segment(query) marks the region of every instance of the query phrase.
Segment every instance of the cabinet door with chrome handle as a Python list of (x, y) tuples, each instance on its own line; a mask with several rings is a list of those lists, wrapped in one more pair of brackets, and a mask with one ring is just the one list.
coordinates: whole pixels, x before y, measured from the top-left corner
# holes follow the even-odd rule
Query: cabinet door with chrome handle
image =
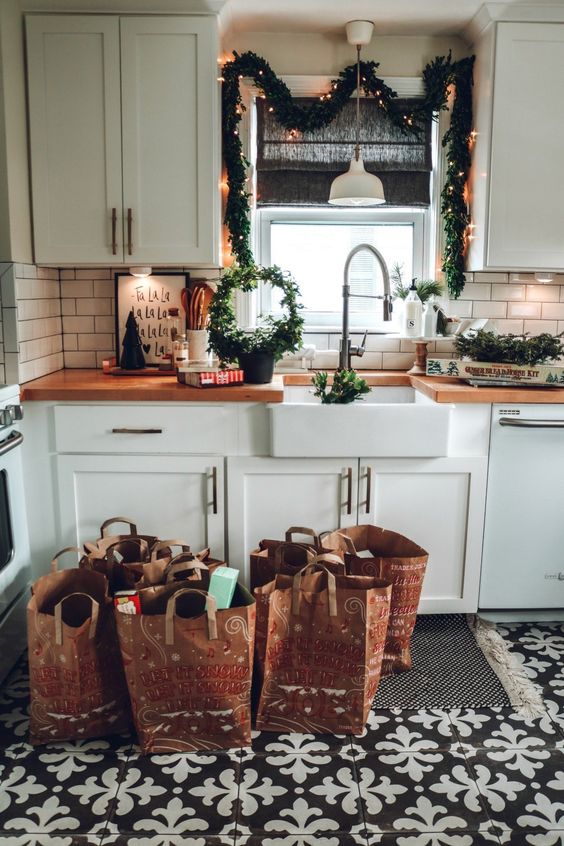
[(128, 207), (127, 212), (127, 252), (130, 257), (133, 253), (133, 243), (132, 238), (133, 222), (133, 218), (132, 209)]
[(113, 207), (111, 211), (111, 239), (112, 255), (117, 255), (117, 208)]

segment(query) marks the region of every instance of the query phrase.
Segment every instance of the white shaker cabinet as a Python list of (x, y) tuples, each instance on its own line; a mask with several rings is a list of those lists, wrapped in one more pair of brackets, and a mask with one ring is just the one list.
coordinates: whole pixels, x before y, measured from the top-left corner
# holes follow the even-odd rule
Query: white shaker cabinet
[(158, 534), (161, 538), (177, 538), (185, 540), (196, 550), (209, 546), (215, 558), (224, 556), (224, 524), (225, 520), (223, 459), (216, 456), (94, 455), (57, 455), (56, 459), (59, 506), (59, 538), (61, 545), (79, 545), (98, 537), (100, 524), (110, 516), (121, 515), (133, 518), (141, 532)]
[(475, 226), (469, 251), (468, 270), (564, 270), (564, 171), (562, 145), (564, 134), (564, 100), (560, 91), (564, 73), (564, 23), (501, 22), (492, 24), (475, 46), (476, 54), (474, 112), (477, 133), (471, 183), (472, 211)]
[(34, 15), (27, 18), (28, 81), (35, 252), (35, 262), (66, 264), (218, 264), (219, 255), (219, 114), (217, 71), (217, 20), (212, 16), (130, 16)]
[(385, 459), (360, 458), (359, 479), (359, 523), (371, 523), (400, 533), (412, 539), (430, 553), (423, 589), (420, 610), (425, 613), (448, 612), (476, 612), (478, 602), (481, 550), (486, 487), (487, 462), (484, 458)]
[(319, 531), (356, 525), (357, 518), (358, 459), (285, 459), (252, 458), (227, 458), (227, 498), (229, 503), (228, 524), (228, 547), (230, 564), (240, 569), (247, 583), (249, 575), (249, 554), (263, 538), (283, 538), (285, 530), (292, 525), (309, 526)]

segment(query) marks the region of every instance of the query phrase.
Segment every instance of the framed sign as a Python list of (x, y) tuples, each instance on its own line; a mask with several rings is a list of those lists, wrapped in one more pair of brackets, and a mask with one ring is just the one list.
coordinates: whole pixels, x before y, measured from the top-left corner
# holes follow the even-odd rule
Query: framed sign
[(181, 291), (189, 285), (190, 274), (176, 271), (168, 272), (164, 271), (145, 277), (137, 277), (127, 273), (115, 273), (116, 357), (119, 363), (127, 318), (132, 309), (137, 322), (146, 365), (158, 365), (163, 354), (169, 350), (169, 330), (167, 318), (169, 307), (177, 307), (181, 323), (181, 331), (186, 331), (186, 315), (181, 302)]

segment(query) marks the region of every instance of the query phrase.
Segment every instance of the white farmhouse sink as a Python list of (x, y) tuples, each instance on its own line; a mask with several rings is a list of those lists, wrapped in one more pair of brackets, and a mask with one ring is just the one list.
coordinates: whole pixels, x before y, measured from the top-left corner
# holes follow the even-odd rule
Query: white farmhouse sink
[(451, 405), (416, 404), (414, 390), (406, 387), (374, 387), (364, 400), (347, 405), (323, 406), (312, 396), (309, 388), (290, 387), (285, 393), (284, 403), (269, 405), (271, 433), (271, 455), (277, 457), (338, 457), (342, 456), (391, 457), (435, 457), (447, 455)]

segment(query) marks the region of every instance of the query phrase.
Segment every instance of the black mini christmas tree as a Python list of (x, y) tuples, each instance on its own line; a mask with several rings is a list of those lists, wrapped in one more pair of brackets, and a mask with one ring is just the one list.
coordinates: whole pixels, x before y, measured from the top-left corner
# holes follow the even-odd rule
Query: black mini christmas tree
[(140, 338), (138, 325), (134, 315), (133, 310), (130, 311), (126, 323), (126, 331), (122, 343), (123, 349), (120, 361), (120, 368), (130, 370), (145, 368), (145, 360), (142, 348), (142, 343)]

